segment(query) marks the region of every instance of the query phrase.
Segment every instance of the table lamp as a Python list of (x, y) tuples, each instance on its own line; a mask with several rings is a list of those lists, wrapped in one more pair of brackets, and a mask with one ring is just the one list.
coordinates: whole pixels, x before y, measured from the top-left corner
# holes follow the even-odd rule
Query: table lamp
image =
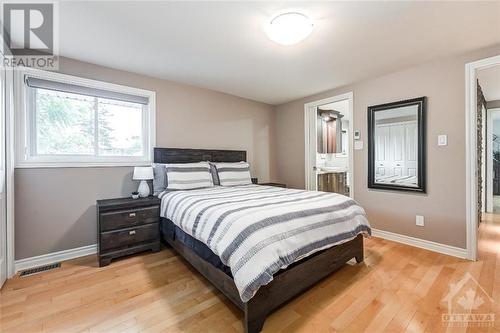
[(133, 176), (133, 180), (140, 180), (140, 183), (138, 188), (138, 192), (140, 197), (145, 197), (149, 196), (150, 192), (150, 189), (148, 183), (147, 185), (147, 180), (149, 180), (153, 179), (153, 168), (151, 167), (135, 167), (134, 170)]

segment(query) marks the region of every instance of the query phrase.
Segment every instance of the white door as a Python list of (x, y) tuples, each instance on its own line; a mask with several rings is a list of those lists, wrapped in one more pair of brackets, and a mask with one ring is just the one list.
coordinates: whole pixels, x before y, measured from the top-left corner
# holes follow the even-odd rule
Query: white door
[[(0, 67), (0, 288), (5, 282), (7, 275), (7, 227), (6, 210), (5, 171), (5, 129), (6, 101), (6, 70)], [(0, 61), (3, 61), (3, 57), (0, 53)]]
[(377, 125), (375, 134), (376, 154), (376, 174), (378, 177), (409, 176), (417, 176), (418, 139), (417, 134), (417, 127), (416, 122), (400, 122), (397, 123)]
[(417, 158), (418, 160), (418, 134), (417, 132), (418, 128), (416, 122), (409, 122), (405, 124), (406, 134), (406, 157), (405, 166), (406, 168), (405, 175), (412, 176), (416, 176), (418, 171), (417, 169), (418, 167)]
[(390, 146), (391, 164), (390, 166), (391, 170), (390, 174), (396, 176), (402, 176), (405, 168), (405, 128), (403, 124), (390, 125)]
[(390, 137), (390, 126), (384, 125), (380, 125), (376, 127), (375, 143), (376, 145), (376, 174), (382, 177), (390, 174), (390, 147), (389, 143)]

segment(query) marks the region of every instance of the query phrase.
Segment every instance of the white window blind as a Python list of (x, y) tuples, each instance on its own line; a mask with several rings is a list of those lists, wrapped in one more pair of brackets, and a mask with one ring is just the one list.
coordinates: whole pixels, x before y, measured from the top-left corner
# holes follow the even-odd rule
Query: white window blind
[(83, 95), (96, 97), (115, 100), (146, 105), (149, 103), (148, 97), (134, 95), (101, 89), (54, 81), (33, 77), (29, 76), (25, 76), (25, 81), (28, 86), (32, 88), (37, 88)]

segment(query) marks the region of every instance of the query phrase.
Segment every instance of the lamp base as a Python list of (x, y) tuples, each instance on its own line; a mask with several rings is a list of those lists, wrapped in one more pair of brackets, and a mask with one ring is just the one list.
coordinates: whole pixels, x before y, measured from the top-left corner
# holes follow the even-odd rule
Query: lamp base
[(138, 192), (140, 197), (148, 197), (150, 194), (150, 190), (149, 186), (145, 180), (141, 180), (141, 181), (138, 188)]

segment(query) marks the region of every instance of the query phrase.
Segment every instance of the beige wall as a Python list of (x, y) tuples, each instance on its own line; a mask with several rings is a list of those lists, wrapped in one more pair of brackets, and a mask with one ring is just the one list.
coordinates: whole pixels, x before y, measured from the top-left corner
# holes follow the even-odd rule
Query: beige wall
[[(274, 114), (272, 106), (213, 91), (164, 80), (160, 80), (63, 58), (61, 62), (60, 72), (88, 78), (156, 91), (156, 124), (157, 146), (166, 147), (237, 149), (246, 150), (252, 167), (252, 175), (257, 177), (262, 181), (274, 180), (273, 140), (274, 122)], [(112, 168), (58, 168), (16, 169), (15, 176), (15, 258), (20, 259), (83, 246), (96, 243), (96, 224), (95, 199), (126, 196), (138, 186), (131, 180), (132, 167)]]
[[(271, 180), (285, 182), (291, 187), (304, 188), (304, 103), (350, 91), (354, 91), (354, 128), (360, 130), (366, 148), (354, 154), (355, 197), (367, 211), (373, 227), (464, 248), (465, 244), (465, 166), (464, 63), (500, 53), (500, 46), (492, 48), (429, 63), (278, 106), (274, 112), (272, 106), (204, 89), (115, 70), (63, 58), (60, 72), (157, 91), (157, 146), (200, 148), (245, 149), (252, 164), (252, 173), (263, 181)], [(95, 199), (128, 195), (138, 185), (131, 181), (132, 167), (114, 168), (74, 168), (16, 169), (15, 189), (16, 209), (16, 260), (96, 243)], [(418, 96), (428, 96), (428, 194), (421, 195), (367, 190), (366, 110), (368, 106)], [(437, 134), (448, 134), (449, 146), (437, 147)], [(415, 214), (425, 215), (425, 228), (415, 227)]]
[[(360, 130), (365, 149), (355, 151), (354, 156), (355, 198), (367, 211), (371, 224), (375, 228), (463, 248), (466, 240), (465, 213), (465, 63), (486, 57), (500, 54), (500, 44), (497, 47), (427, 63), (405, 70), (368, 80), (339, 89), (322, 93), (278, 106), (276, 110), (276, 125), (275, 140), (277, 176), (279, 181), (284, 182), (293, 187), (304, 188), (304, 103), (352, 91), (354, 95), (354, 128)], [(367, 106), (411, 98), (420, 96), (428, 96), (427, 155), (428, 194), (424, 195), (399, 192), (368, 190), (367, 183)], [(447, 134), (449, 143), (446, 147), (437, 147), (437, 134)], [(416, 227), (415, 222), (415, 214), (425, 215), (425, 227)]]

